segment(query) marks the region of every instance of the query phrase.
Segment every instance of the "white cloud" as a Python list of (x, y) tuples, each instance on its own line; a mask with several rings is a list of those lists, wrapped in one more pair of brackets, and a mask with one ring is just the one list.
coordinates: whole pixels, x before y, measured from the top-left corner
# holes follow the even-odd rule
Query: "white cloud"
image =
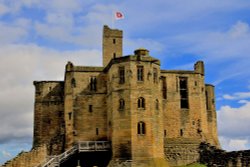
[(235, 108), (228, 106), (222, 106), (217, 113), (218, 115), (218, 128), (219, 134), (223, 137), (233, 138), (237, 137), (243, 139), (250, 138), (250, 134), (249, 130), (250, 124), (249, 119), (250, 121), (250, 102), (245, 102), (247, 103), (243, 103), (241, 107)]
[(234, 100), (245, 99), (250, 98), (250, 92), (238, 92), (236, 93), (235, 93), (231, 95), (227, 94), (223, 95), (223, 98), (227, 100)]
[(101, 65), (101, 53), (97, 50), (87, 50), (65, 51), (59, 51), (41, 47), (31, 44), (29, 45), (7, 45), (0, 47), (1, 52), (0, 55), (1, 59), (0, 66), (0, 75), (4, 77), (0, 80), (0, 85), (2, 89), (0, 93), (0, 103), (1, 109), (0, 116), (1, 120), (0, 135), (0, 143), (9, 142), (12, 140), (32, 137), (33, 125), (33, 113), (34, 91), (33, 80), (63, 80), (64, 74), (64, 67), (67, 61), (71, 61), (76, 65)]
[(246, 139), (235, 139), (224, 137), (219, 137), (219, 138), (222, 148), (228, 151), (246, 150), (249, 149), (247, 145), (248, 145), (249, 141)]

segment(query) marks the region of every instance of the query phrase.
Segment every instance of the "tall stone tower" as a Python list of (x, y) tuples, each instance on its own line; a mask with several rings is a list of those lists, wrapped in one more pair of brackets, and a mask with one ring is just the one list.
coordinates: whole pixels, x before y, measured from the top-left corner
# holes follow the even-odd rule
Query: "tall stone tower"
[(131, 163), (130, 165), (134, 167), (163, 166), (167, 166), (164, 156), (163, 129), (163, 112), (161, 102), (160, 79), (160, 61), (150, 56), (149, 55), (149, 51), (145, 49), (137, 49), (134, 56), (128, 56), (117, 58), (112, 61), (110, 66), (105, 69), (109, 71), (108, 76), (108, 97), (107, 95), (109, 129), (108, 129), (112, 143), (112, 152), (113, 156), (109, 167), (116, 167), (123, 163)]
[(122, 52), (122, 46), (123, 32), (120, 30), (115, 29), (111, 29), (107, 26), (105, 25), (103, 29), (103, 66), (105, 67), (110, 61), (113, 58), (121, 57), (123, 53)]

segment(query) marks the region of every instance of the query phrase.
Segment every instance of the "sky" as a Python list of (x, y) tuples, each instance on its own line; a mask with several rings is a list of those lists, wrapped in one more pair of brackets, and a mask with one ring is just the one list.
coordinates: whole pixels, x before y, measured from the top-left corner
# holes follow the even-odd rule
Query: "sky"
[[(214, 84), (216, 88), (216, 102), (219, 138), (222, 148), (229, 151), (236, 150), (250, 149), (250, 56), (250, 1), (246, 0), (154, 0), (145, 0), (141, 1), (135, 0), (84, 0), (52, 0), (48, 1), (40, 0), (0, 0), (0, 88), (0, 164), (12, 158), (22, 150), (29, 151), (32, 145), (33, 125), (34, 91), (33, 80), (63, 80), (64, 74), (64, 68), (67, 61), (71, 61), (76, 65), (85, 65), (102, 66), (102, 29), (105, 24), (124, 31), (124, 55), (132, 54), (135, 49), (142, 47), (147, 48), (152, 56), (161, 60), (161, 69), (175, 69), (192, 70), (195, 62), (202, 59), (205, 63), (206, 83)], [(112, 26), (113, 11), (119, 11), (123, 13), (125, 18), (121, 20), (116, 20)]]

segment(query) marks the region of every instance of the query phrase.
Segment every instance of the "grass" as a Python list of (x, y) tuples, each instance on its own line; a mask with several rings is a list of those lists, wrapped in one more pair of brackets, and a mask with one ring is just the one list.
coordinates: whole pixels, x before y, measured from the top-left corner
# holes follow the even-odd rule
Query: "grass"
[(193, 164), (185, 166), (178, 166), (181, 167), (206, 167), (206, 165), (196, 163), (194, 164)]

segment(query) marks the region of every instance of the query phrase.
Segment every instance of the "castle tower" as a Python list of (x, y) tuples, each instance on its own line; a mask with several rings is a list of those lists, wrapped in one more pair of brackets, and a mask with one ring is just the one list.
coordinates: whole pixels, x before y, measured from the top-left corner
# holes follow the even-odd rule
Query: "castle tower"
[(114, 58), (121, 57), (123, 53), (122, 54), (122, 50), (123, 32), (120, 30), (115, 29), (110, 29), (106, 24), (103, 28), (103, 65), (104, 67), (107, 66), (111, 59)]
[(220, 145), (218, 139), (217, 126), (216, 119), (217, 121), (216, 112), (215, 101), (214, 86), (210, 84), (206, 84), (206, 89), (205, 93), (206, 97), (206, 101), (207, 117), (209, 132), (208, 132), (211, 137), (209, 142), (213, 145), (218, 147), (219, 149), (220, 147)]
[(108, 110), (108, 119), (110, 122), (109, 132), (112, 143), (112, 152), (113, 156), (109, 166), (117, 166), (116, 162), (124, 163), (129, 161), (131, 166), (153, 167), (160, 166), (165, 167), (167, 164), (164, 158), (163, 127), (163, 116), (161, 99), (159, 99), (161, 96), (159, 76), (160, 76), (160, 61), (150, 56), (148, 50), (144, 49), (139, 49), (135, 51), (135, 55), (119, 58), (120, 61), (113, 61), (108, 73), (109, 82), (108, 83), (110, 86), (108, 90), (108, 103), (110, 107)]

